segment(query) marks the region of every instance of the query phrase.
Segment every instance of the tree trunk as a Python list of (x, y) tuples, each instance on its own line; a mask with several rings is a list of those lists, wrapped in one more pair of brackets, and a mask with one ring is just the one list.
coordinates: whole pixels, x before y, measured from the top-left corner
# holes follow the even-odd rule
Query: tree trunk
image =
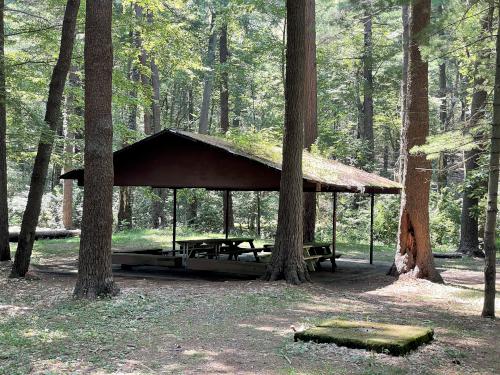
[(414, 155), (409, 152), (414, 146), (424, 144), (429, 131), (428, 73), (428, 64), (422, 58), (420, 50), (420, 43), (426, 44), (428, 39), (422, 38), (422, 33), (430, 23), (431, 0), (417, 0), (410, 6), (410, 36), (408, 70), (407, 106), (404, 137), (401, 141), (403, 145), (403, 189), (401, 199), (401, 206), (397, 249), (394, 264), (389, 272), (396, 277), (405, 274), (412, 277), (428, 279), (434, 281), (442, 281), (441, 277), (435, 268), (431, 248), (429, 230), (429, 198), (431, 171), (431, 165), (424, 155)]
[(6, 129), (7, 125), (6, 116), (6, 98), (5, 75), (5, 60), (4, 47), (5, 41), (4, 18), (4, 0), (0, 0), (0, 261), (6, 261), (11, 259), (9, 240), (8, 207), (7, 194), (7, 166), (6, 143)]
[(488, 201), (484, 237), (485, 259), (485, 292), (482, 316), (494, 318), (495, 314), (496, 278), (496, 227), (498, 211), (498, 193), (499, 171), (500, 141), (500, 14), (496, 41), (496, 64), (494, 94), (493, 105), (493, 117), (490, 152), (488, 192)]
[(47, 128), (42, 131), (32, 173), (26, 208), (22, 220), (20, 235), (14, 262), (11, 273), (11, 277), (24, 277), (28, 271), (33, 245), (35, 232), (38, 222), (43, 194), (54, 141), (54, 137), (61, 120), (61, 102), (67, 75), (70, 68), (75, 35), (75, 29), (80, 0), (68, 0), (65, 11), (58, 60), (53, 70), (49, 88), (49, 92), (46, 106), (45, 121)]
[[(66, 131), (65, 158), (64, 171), (67, 172), (73, 169), (72, 157), (77, 151), (73, 143), (76, 138), (76, 135), (71, 125), (72, 121), (71, 116), (82, 116), (82, 108), (77, 104), (77, 100), (74, 94), (70, 92), (66, 102), (67, 106), (68, 122)], [(73, 216), (73, 181), (66, 178), (63, 182), (63, 226), (67, 229), (74, 229)], [(70, 70), (68, 78), (70, 86), (74, 89), (82, 85), (77, 74), (77, 68), (73, 66)]]
[[(315, 0), (306, 0), (306, 37), (306, 62), (305, 91), (304, 95), (306, 99), (304, 129), (304, 147), (309, 151), (316, 140), (318, 135), (317, 120), (317, 75), (316, 52), (316, 43)], [(305, 192), (303, 202), (304, 206), (303, 221), (303, 242), (313, 242), (315, 238), (316, 208), (316, 193), (312, 192)]]
[[(402, 80), (401, 81), (401, 118), (402, 122), (401, 131), (401, 141), (405, 136), (405, 129), (407, 104), (408, 72), (409, 46), (409, 8), (406, 4), (402, 6), (403, 42)], [(404, 152), (403, 146), (404, 146), (403, 142), (400, 142), (400, 151), (399, 162), (398, 181), (402, 182), (403, 178), (403, 160), (402, 160)]]
[(368, 148), (364, 165), (368, 165), (373, 162), (374, 154), (373, 114), (373, 54), (372, 29), (371, 0), (370, 0), (364, 10), (365, 15), (363, 19), (364, 29), (364, 42), (363, 65), (363, 93), (364, 97), (363, 104), (363, 115), (361, 135), (361, 139), (367, 144)]
[[(141, 64), (146, 71), (148, 68), (148, 55), (142, 44), (142, 41), (140, 33), (137, 33), (135, 40), (135, 47), (140, 51), (139, 58)], [(151, 109), (145, 104), (143, 107), (144, 114), (143, 115), (144, 131), (147, 136), (153, 134), (153, 130), (152, 117)], [(151, 80), (149, 76), (143, 72), (140, 73), (140, 78), (143, 88), (146, 93), (150, 93), (151, 87)], [(143, 20), (143, 9), (141, 5), (135, 4), (134, 6), (136, 19), (140, 22)]]
[[(444, 62), (439, 65), (439, 95), (441, 99), (440, 114), (441, 132), (446, 132), (447, 128), (447, 118), (448, 114), (447, 107), (447, 89), (446, 66), (446, 62)], [(441, 192), (443, 188), (447, 186), (447, 161), (445, 152), (440, 152), (438, 162), (437, 185), (438, 191)]]
[(193, 90), (192, 86), (190, 86), (188, 92), (188, 130), (191, 131), (191, 127), (194, 123), (194, 101)]
[[(440, 132), (446, 132), (447, 128), (447, 119), (448, 115), (447, 104), (447, 86), (446, 65), (446, 61), (443, 61), (439, 66), (439, 96), (441, 100), (440, 109), (440, 121), (441, 127)], [(443, 188), (447, 186), (447, 161), (445, 152), (440, 152), (437, 164), (437, 184), (438, 192), (441, 192)], [(442, 17), (443, 10), (443, 6), (442, 4), (438, 6), (438, 15)], [(439, 34), (444, 38), (444, 33), (442, 32)]]
[(303, 211), (303, 190), (302, 157), (304, 142), (305, 99), (304, 94), (306, 71), (306, 21), (306, 0), (287, 0), (286, 6), (287, 12), (287, 33), (288, 37), (286, 59), (285, 122), (284, 129), (282, 175), (281, 174), (278, 219), (278, 225), (275, 246), (272, 257), (264, 278), (271, 281), (283, 279), (292, 284), (298, 284), (310, 280), (303, 254), (303, 221), (301, 215)]
[(84, 58), (85, 64), (85, 134), (84, 173), (85, 186), (84, 191), (82, 225), (79, 256), (78, 275), (74, 293), (77, 298), (95, 299), (100, 296), (116, 295), (119, 291), (113, 280), (111, 265), (111, 242), (113, 218), (112, 211), (113, 185), (113, 157), (112, 146), (113, 134), (112, 111), (112, 85), (113, 55), (111, 25), (112, 21), (112, 2), (97, 0), (87, 0), (86, 11), (85, 40)]
[(220, 33), (219, 46), (219, 59), (221, 71), (220, 99), (220, 126), (223, 133), (227, 132), (229, 128), (229, 102), (228, 79), (228, 68), (227, 64), (228, 54), (228, 46), (227, 25), (226, 21), (222, 26)]
[[(132, 187), (124, 186), (119, 187), (119, 209), (117, 217), (117, 227), (119, 230), (128, 229), (132, 229), (133, 225), (133, 192)], [(136, 101), (138, 96), (137, 89), (137, 85), (140, 79), (140, 74), (138, 70), (134, 65), (134, 64), (131, 58), (128, 65), (129, 76), (132, 86), (129, 95), (131, 99), (131, 104), (129, 105), (128, 128), (133, 131), (137, 130), (137, 114), (138, 110)], [(133, 31), (131, 34), (133, 43), (137, 36)], [(123, 142), (124, 147), (128, 145), (128, 142)]]
[[(475, 148), (464, 153), (465, 161), (465, 181), (469, 180), (464, 187), (461, 216), (461, 228), (460, 245), (457, 251), (472, 256), (478, 256), (482, 258), (483, 254), (479, 247), (479, 239), (478, 218), (477, 213), (479, 201), (477, 194), (474, 194), (479, 185), (478, 180), (474, 178), (474, 174), (479, 167), (479, 160), (481, 153), (481, 149)], [(471, 106), (471, 114), (467, 126), (470, 128), (476, 127), (479, 121), (484, 118), (484, 114), (487, 96), (487, 92), (482, 89), (478, 89), (473, 94)], [(475, 87), (481, 86), (485, 79), (480, 78), (475, 83)], [(478, 133), (475, 138), (476, 142), (481, 143), (483, 135)]]
[[(481, 180), (474, 176), (479, 167), (479, 160), (484, 144), (484, 135), (480, 132), (475, 131), (474, 139), (477, 147), (464, 153), (465, 163), (465, 176), (466, 182), (464, 187), (463, 194), (461, 217), (461, 236), (458, 251), (467, 255), (483, 257), (483, 253), (479, 248), (479, 236), (478, 219), (477, 215), (479, 200), (476, 190), (488, 183), (484, 180)], [(484, 117), (487, 98), (487, 93), (483, 86), (485, 79), (479, 72), (481, 64), (489, 59), (489, 51), (483, 51), (479, 53), (479, 58), (475, 65), (474, 90), (471, 105), (471, 112), (469, 120), (465, 123), (467, 132), (476, 127)], [(486, 36), (490, 35), (493, 17), (493, 3), (489, 0), (490, 8), (489, 12), (482, 17), (481, 22), (482, 35)]]
[(212, 11), (211, 18), (210, 35), (209, 39), (206, 62), (205, 65), (207, 70), (205, 74), (203, 95), (199, 121), (199, 134), (207, 134), (209, 129), (209, 119), (210, 105), (213, 86), (213, 70), (215, 58), (216, 33), (215, 28), (215, 13)]
[(233, 201), (231, 191), (230, 193), (226, 195), (224, 191), (223, 196), (223, 213), (224, 213), (228, 210), (227, 218), (228, 224), (226, 224), (226, 215), (224, 214), (224, 228), (228, 228), (230, 232), (234, 230), (234, 220), (233, 205)]

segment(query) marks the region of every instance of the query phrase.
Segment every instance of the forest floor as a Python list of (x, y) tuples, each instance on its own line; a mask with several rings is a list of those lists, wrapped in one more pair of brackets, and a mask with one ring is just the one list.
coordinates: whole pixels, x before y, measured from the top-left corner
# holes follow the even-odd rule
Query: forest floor
[[(482, 305), (482, 259), (436, 260), (446, 284), (438, 285), (422, 280), (396, 280), (385, 275), (391, 255), (388, 249), (377, 249), (375, 266), (366, 265), (365, 246), (345, 247), (336, 274), (326, 271), (313, 273), (313, 283), (296, 287), (281, 282), (271, 283), (205, 275), (142, 270), (116, 273), (116, 280), (122, 292), (116, 298), (99, 300), (91, 303), (73, 300), (71, 296), (75, 281), (74, 269), (78, 246), (78, 239), (36, 242), (33, 268), (27, 280), (8, 280), (9, 263), (0, 264), (0, 374), (130, 373), (139, 374), (171, 373), (176, 374), (489, 374), (500, 373), (500, 322), (479, 318)], [(293, 328), (302, 329), (330, 317), (429, 326), (435, 329), (435, 340), (402, 358), (324, 344), (293, 342)], [(115, 237), (115, 246), (135, 245), (123, 237)], [(156, 243), (150, 232), (139, 241), (143, 245)], [(60, 265), (58, 273), (46, 272)]]

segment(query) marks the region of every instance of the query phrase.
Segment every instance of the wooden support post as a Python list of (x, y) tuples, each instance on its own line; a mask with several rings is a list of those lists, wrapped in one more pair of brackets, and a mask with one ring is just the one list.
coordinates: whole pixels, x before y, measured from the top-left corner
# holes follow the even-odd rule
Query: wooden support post
[(255, 194), (257, 194), (257, 234), (260, 239), (261, 236), (261, 198), (260, 200), (261, 192), (259, 191)]
[(176, 251), (176, 239), (177, 219), (177, 189), (173, 189), (173, 220), (172, 239), (172, 249)]
[(373, 260), (374, 240), (374, 229), (373, 231), (374, 223), (374, 207), (375, 197), (374, 193), (371, 193), (370, 212), (370, 264), (373, 264)]
[(225, 192), (225, 196), (224, 215), (224, 221), (225, 229), (224, 227), (225, 236), (226, 240), (229, 236), (229, 196), (230, 192), (231, 191), (227, 190)]
[(332, 219), (332, 255), (331, 259), (332, 265), (332, 272), (336, 272), (335, 271), (337, 267), (336, 262), (336, 237), (337, 215), (337, 192), (333, 192), (333, 201), (332, 206), (333, 210)]

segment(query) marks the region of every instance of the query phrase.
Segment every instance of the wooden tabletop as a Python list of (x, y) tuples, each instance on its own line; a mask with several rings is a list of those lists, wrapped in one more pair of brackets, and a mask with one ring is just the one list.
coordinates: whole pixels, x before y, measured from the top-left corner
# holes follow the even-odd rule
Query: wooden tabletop
[(253, 242), (254, 240), (253, 238), (241, 237), (231, 237), (227, 238), (211, 238), (199, 239), (179, 240), (175, 241), (180, 244), (200, 244), (205, 243), (220, 244), (239, 242)]

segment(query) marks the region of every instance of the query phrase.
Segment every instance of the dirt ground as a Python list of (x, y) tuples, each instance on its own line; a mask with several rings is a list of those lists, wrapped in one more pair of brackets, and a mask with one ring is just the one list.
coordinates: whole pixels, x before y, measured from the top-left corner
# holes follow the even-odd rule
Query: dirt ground
[[(339, 262), (339, 270), (334, 274), (326, 270), (313, 274), (315, 282), (295, 288), (280, 282), (266, 283), (256, 280), (241, 280), (211, 275), (173, 273), (148, 269), (116, 273), (116, 280), (122, 292), (117, 298), (88, 303), (72, 300), (71, 295), (75, 280), (72, 263), (55, 266), (50, 264), (34, 269), (29, 280), (12, 280), (7, 278), (9, 263), (0, 265), (0, 373), (5, 374), (101, 374), (153, 374), (157, 373), (178, 374), (500, 374), (500, 322), (479, 318), (482, 305), (482, 274), (476, 271), (441, 268), (445, 284), (439, 285), (420, 280), (396, 280), (385, 275), (387, 264), (381, 263), (371, 266), (363, 262), (346, 259)], [(435, 340), (402, 358), (330, 345), (298, 342), (293, 342), (293, 330), (303, 329), (321, 320), (332, 317), (429, 326), (435, 329)]]

